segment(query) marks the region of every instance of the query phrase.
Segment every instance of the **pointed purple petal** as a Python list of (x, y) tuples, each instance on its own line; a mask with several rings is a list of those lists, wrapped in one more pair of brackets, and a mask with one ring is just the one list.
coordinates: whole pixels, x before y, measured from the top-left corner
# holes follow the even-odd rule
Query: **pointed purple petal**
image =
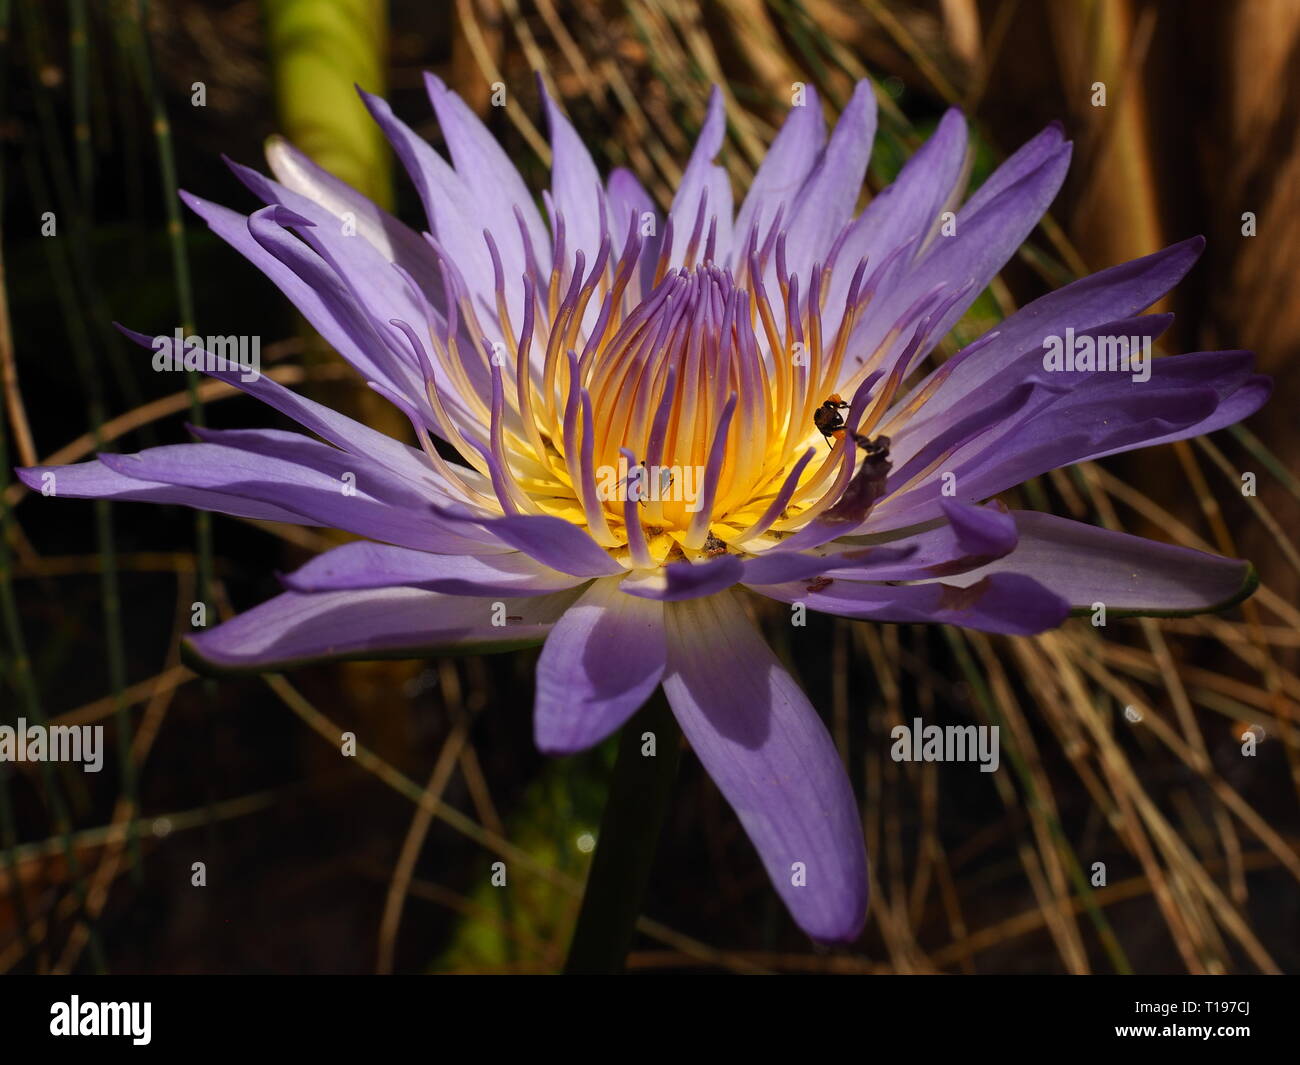
[(605, 576), (623, 572), (624, 567), (595, 542), (586, 530), (560, 518), (546, 515), (517, 515), (495, 518), (472, 515), (445, 508), (434, 509), (445, 520), (458, 527), (480, 525), (502, 541), (556, 570), (582, 577)]
[[(390, 263), (397, 262), (418, 278), (421, 270), (437, 270), (429, 245), (418, 233), (348, 184), (322, 168), (282, 137), (274, 136), (266, 143), (266, 159), (280, 185), (297, 194), (299, 201), (304, 199), (317, 204), (341, 223), (348, 215), (356, 235), (369, 243)], [(285, 202), (287, 206), (302, 213), (301, 203)], [(430, 291), (431, 299), (439, 294), (435, 291)]]
[(100, 461), (116, 472), (135, 479), (209, 490), (275, 505), (316, 523), (402, 546), (448, 553), (479, 553), (484, 545), (482, 530), (451, 525), (435, 516), (432, 502), (384, 468), (298, 434), (245, 430), (243, 440), (256, 433), (259, 447), (275, 451), (274, 455), (221, 444), (205, 443), (162, 446), (131, 455), (103, 454)]
[[(595, 261), (601, 242), (601, 216), (603, 209), (598, 197), (603, 185), (599, 173), (586, 147), (563, 112), (542, 85), (541, 91), (544, 108), (547, 116), (553, 157), (551, 191), (557, 211), (564, 216), (567, 254), (579, 249), (583, 251), (587, 265)], [(626, 230), (627, 222), (627, 217), (606, 221), (611, 232), (617, 229), (620, 240)]]
[(864, 256), (873, 264), (883, 263), (892, 251), (900, 245), (919, 238), (909, 254), (914, 258), (924, 249), (923, 239), (939, 225), (941, 211), (953, 208), (959, 195), (968, 145), (967, 129), (962, 113), (954, 108), (946, 112), (935, 131), (907, 162), (893, 182), (872, 199), (845, 239), (837, 260), (826, 303), (826, 328), (828, 332), (838, 324), (854, 268)]
[[(788, 216), (799, 192), (818, 160), (826, 142), (826, 126), (819, 97), (809, 85), (802, 105), (792, 107), (754, 177), (736, 219), (736, 253), (742, 253), (749, 238), (750, 227), (757, 221), (762, 237), (784, 204)], [(733, 269), (743, 264), (733, 261)]]
[(482, 235), (483, 228), (474, 191), (436, 150), (394, 115), (389, 104), (380, 97), (358, 90), (363, 102), (384, 133), (415, 185), (428, 218), (430, 229), (451, 257), (473, 293), (490, 294), (494, 290), (493, 270), (489, 252)]
[(877, 116), (875, 95), (869, 79), (858, 83), (815, 167), (794, 200), (795, 212), (785, 220), (788, 230), (787, 261), (791, 272), (806, 281), (813, 263), (825, 261), (834, 240), (852, 217), (861, 192), (874, 140)]
[(130, 477), (115, 471), (98, 460), (69, 465), (16, 468), (19, 480), (35, 492), (44, 492), (46, 473), (54, 477), (50, 498), (97, 498), (181, 505), (234, 516), (303, 525), (321, 524), (272, 503), (253, 500), (212, 490), (191, 488)]
[(474, 193), (477, 227), (490, 229), (498, 243), (503, 258), (513, 270), (507, 270), (507, 286), (514, 296), (520, 295), (511, 285), (512, 272), (515, 286), (526, 263), (522, 238), (515, 220), (515, 209), (520, 212), (538, 261), (545, 267), (552, 257), (550, 235), (534, 200), (513, 162), (474, 112), (435, 75), (425, 72), (425, 84), (458, 175)]
[(731, 246), (732, 202), (730, 185), (726, 170), (713, 162), (722, 145), (726, 130), (725, 109), (721, 90), (715, 85), (710, 96), (707, 114), (669, 212), (673, 229), (673, 243), (669, 266), (680, 265), (691, 236), (702, 196), (708, 195), (703, 229), (707, 232), (710, 217), (716, 217), (718, 226), (715, 260), (725, 261)]
[(1196, 435), (1255, 410), (1267, 397), (1267, 379), (1248, 377), (1242, 387), (1222, 401), (1211, 384), (1159, 383), (1153, 380), (1131, 390), (1106, 384), (1043, 396), (1037, 386), (1021, 386), (1034, 389), (1034, 397), (1010, 418), (974, 437), (904, 492), (895, 490), (909, 480), (912, 468), (923, 468), (925, 452), (891, 475), (890, 492), (871, 514), (868, 525), (873, 533), (932, 519), (939, 512), (947, 473), (958, 496), (965, 500), (984, 500), (1043, 473), (1097, 457)]
[(662, 604), (624, 596), (615, 580), (596, 580), (553, 627), (538, 661), (534, 729), (537, 747), (546, 754), (567, 754), (586, 749), (615, 732), (649, 697), (659, 685), (665, 668), (666, 646)]
[(1025, 574), (1068, 600), (1077, 610), (1088, 611), (1098, 602), (1105, 605), (1108, 616), (1177, 616), (1224, 609), (1251, 594), (1258, 581), (1250, 563), (1095, 527), (1046, 513), (1015, 511), (1012, 515), (1019, 533), (1018, 547), (1006, 557), (953, 580), (962, 585), (995, 573)]
[(865, 920), (867, 893), (866, 853), (855, 797), (833, 742), (807, 698), (762, 639), (731, 592), (667, 607), (668, 667), (663, 684), (673, 710), (694, 751), (741, 820), (774, 885), (797, 923), (812, 937), (826, 941), (855, 940)]
[(1003, 192), (1037, 169), (1052, 156), (1064, 142), (1064, 132), (1060, 122), (1052, 122), (1002, 163), (969, 198), (962, 208), (959, 217), (971, 217)]
[(294, 572), (281, 578), (284, 586), (291, 591), (312, 592), (404, 586), (464, 596), (530, 596), (547, 594), (573, 587), (584, 580), (546, 567), (519, 552), (481, 556), (439, 554), (364, 541), (346, 544), (319, 555)]
[[(953, 382), (962, 378), (966, 360), (976, 360), (983, 355), (983, 348), (968, 347), (925, 380), (939, 376), (939, 382), (920, 409), (904, 419), (896, 429), (891, 426), (891, 457), (899, 469), (943, 431), (941, 427), (969, 411), (995, 405), (1006, 395), (1009, 381), (1020, 387), (1027, 385), (1039, 386), (1036, 393), (1040, 400), (1092, 386), (1096, 373), (1066, 373), (1047, 369), (1044, 363), (1046, 337), (1037, 337), (1020, 356), (1005, 363), (999, 375), (971, 389)], [(1142, 344), (1149, 338), (1152, 346), (1173, 322), (1172, 314), (1133, 317), (1090, 328), (1075, 330), (1076, 339), (1088, 337), (1097, 342), (1124, 336)], [(946, 414), (942, 419), (932, 416), (934, 410)], [(996, 345), (1001, 337), (995, 337), (986, 346)]]
[[(920, 411), (910, 425), (918, 431), (936, 418), (945, 416), (950, 405), (959, 404), (983, 383), (1004, 378), (1010, 364), (1032, 349), (1040, 349), (1046, 336), (1063, 336), (1068, 327), (1079, 333), (1138, 314), (1169, 292), (1189, 270), (1204, 248), (1204, 239), (1196, 236), (1152, 254), (1091, 275), (1037, 299), (997, 325), (998, 335), (952, 373), (945, 385), (947, 399), (940, 404), (937, 396)], [(917, 385), (916, 392), (924, 387), (929, 378)]]
[(862, 546), (833, 541), (827, 547), (807, 554), (774, 551), (746, 563), (743, 581), (748, 585), (782, 583), (823, 575), (852, 580), (880, 581), (895, 580), (924, 580), (965, 572), (1007, 555), (1016, 545), (1016, 527), (1007, 511), (1001, 505), (977, 506), (950, 499), (941, 502), (946, 522), (938, 526), (900, 534), (898, 540)]
[(464, 654), (510, 650), (539, 643), (578, 593), (574, 590), (528, 599), (486, 599), (452, 596), (417, 589), (389, 588), (306, 594), (286, 592), (239, 615), (209, 631), (190, 636), (185, 643), (187, 658), (206, 671), (277, 671), (319, 661), (345, 659), (414, 658), (441, 652)]
[[(204, 371), (210, 376), (223, 381), (255, 397), (340, 449), (368, 458), (416, 484), (426, 487), (438, 496), (455, 498), (455, 491), (420, 451), (314, 400), (296, 393), (263, 374), (248, 382), (240, 370), (215, 368)], [(153, 346), (153, 338), (118, 325), (117, 329), (130, 339), (146, 348)], [(474, 471), (464, 470), (466, 477), (476, 477)]]
[[(916, 300), (942, 283), (950, 294), (966, 286), (965, 291), (932, 326), (936, 341), (960, 318), (1035, 227), (1059, 190), (1069, 165), (1070, 145), (1059, 146), (1041, 165), (998, 194), (970, 217), (959, 220), (954, 235), (936, 238), (922, 261), (868, 314), (854, 332), (851, 345), (860, 353), (858, 360), (846, 360), (845, 380), (850, 379), (861, 359), (871, 356), (900, 318)], [(893, 341), (892, 351), (901, 350), (911, 332), (906, 331)], [(1112, 320), (1120, 315), (1110, 314), (1106, 320)]]
[(950, 582), (907, 585), (870, 584), (832, 576), (831, 583), (811, 592), (801, 582), (753, 587), (757, 593), (787, 603), (803, 602), (811, 610), (850, 618), (899, 623), (945, 623), (987, 632), (1015, 635), (1032, 635), (1058, 626), (1070, 613), (1070, 603), (1029, 577), (1013, 573), (996, 573), (966, 588)]
[[(366, 378), (381, 381), (398, 393), (421, 394), (422, 384), (416, 374), (399, 364), (327, 265), (304, 244), (281, 229), (264, 213), (260, 222), (182, 191), (180, 198), (208, 224), (209, 228), (268, 276), (295, 305), (324, 339)], [(301, 270), (301, 274), (270, 251), (272, 246)]]
[(632, 572), (621, 583), (622, 591), (632, 596), (663, 601), (677, 601), (710, 595), (728, 588), (739, 581), (743, 572), (743, 563), (735, 555), (724, 555), (700, 563), (678, 562), (652, 570)]
[(807, 552), (770, 550), (759, 556), (745, 561), (741, 582), (747, 585), (777, 584), (814, 578), (835, 570), (848, 570), (850, 576), (860, 579), (876, 579), (877, 566), (891, 573), (890, 566), (897, 566), (916, 555), (918, 546), (904, 539), (897, 542), (868, 546), (859, 544), (847, 547), (838, 542)]
[(663, 238), (663, 220), (651, 197), (631, 171), (620, 167), (614, 169), (609, 176), (607, 190), (611, 220), (611, 236), (615, 241), (614, 247), (622, 254), (630, 218), (634, 213), (637, 219), (638, 233), (642, 232), (642, 222), (648, 214), (654, 221), (653, 233), (643, 236), (638, 266), (629, 290), (643, 297), (649, 295), (652, 290), (655, 265), (658, 259)]

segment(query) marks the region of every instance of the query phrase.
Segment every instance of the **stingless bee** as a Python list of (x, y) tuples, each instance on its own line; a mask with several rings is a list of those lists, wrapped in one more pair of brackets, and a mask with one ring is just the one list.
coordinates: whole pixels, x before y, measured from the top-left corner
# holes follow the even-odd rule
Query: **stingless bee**
[(844, 402), (841, 396), (836, 393), (827, 398), (814, 412), (813, 419), (815, 427), (828, 440), (841, 440), (845, 423), (843, 415), (839, 411), (849, 408), (850, 404)]
[[(850, 407), (839, 394), (831, 394), (814, 412), (813, 418), (815, 427), (829, 441), (839, 441), (843, 438), (845, 430), (845, 420), (840, 411)], [(889, 438), (883, 436), (873, 439), (860, 433), (853, 433), (855, 444), (870, 457), (876, 457), (888, 454)]]

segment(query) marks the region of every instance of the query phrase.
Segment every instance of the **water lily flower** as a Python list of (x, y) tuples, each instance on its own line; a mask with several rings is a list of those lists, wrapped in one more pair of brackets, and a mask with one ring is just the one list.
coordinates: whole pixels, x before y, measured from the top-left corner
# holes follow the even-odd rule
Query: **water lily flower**
[(318, 660), (504, 650), (544, 642), (537, 667), (533, 730), (540, 750), (560, 756), (609, 737), (661, 686), (693, 750), (735, 811), (796, 923), (817, 940), (852, 941), (864, 923), (869, 879), (861, 823), (850, 781), (819, 714), (762, 637), (746, 606), (750, 593), (855, 620), (945, 623), (993, 633), (1033, 635), (1101, 602), (1112, 615), (1216, 610), (1250, 593), (1249, 564), (988, 501), (1054, 468), (1220, 429), (1256, 411), (1270, 390), (1246, 351), (1208, 352), (1155, 359), (1148, 376), (1044, 366), (1045, 337), (1156, 339), (1172, 317), (1143, 314), (1191, 268), (1204, 243), (1197, 237), (1082, 279), (1031, 303), (918, 380), (923, 362), (1037, 224), (1065, 177), (1071, 148), (1055, 124), (1024, 145), (967, 198), (968, 142), (963, 115), (950, 110), (892, 184), (857, 213), (877, 121), (872, 88), (860, 83), (829, 135), (815, 92), (792, 108), (737, 211), (719, 155), (726, 122), (718, 89), (666, 216), (627, 169), (602, 177), (564, 113), (543, 93), (553, 153), (551, 187), (539, 203), (480, 119), (435, 76), (426, 81), (451, 161), (401, 123), (382, 99), (361, 94), (420, 193), (429, 231), (418, 234), (279, 139), (267, 151), (276, 179), (230, 164), (264, 206), (247, 216), (188, 194), (184, 200), (215, 232), (265, 273), (363, 378), (411, 421), (416, 448), (235, 365), (211, 371), (310, 432), (193, 429), (199, 441), (19, 473), (34, 488), (53, 473), (57, 495), (180, 504), (245, 517), (331, 527), (361, 538), (326, 552), (284, 578), (284, 593), (186, 641), (190, 655), (211, 669), (266, 671)]

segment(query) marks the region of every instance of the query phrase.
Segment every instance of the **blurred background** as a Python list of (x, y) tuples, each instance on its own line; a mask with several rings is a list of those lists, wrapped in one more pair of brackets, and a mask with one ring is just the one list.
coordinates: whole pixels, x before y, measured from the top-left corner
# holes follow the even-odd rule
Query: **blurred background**
[[(1277, 384), (1273, 401), (1244, 427), (1043, 477), (1019, 492), (1018, 503), (1255, 561), (1263, 582), (1255, 597), (1220, 618), (1087, 622), (1030, 640), (811, 617), (805, 631), (764, 615), (769, 638), (826, 717), (859, 794), (874, 874), (870, 921), (858, 944), (835, 951), (813, 946), (788, 919), (736, 819), (692, 757), (684, 758), (629, 968), (640, 972), (1300, 972), (1300, 740), (1297, 717), (1300, 303), (1294, 296), (1300, 256), (1300, 2), (1116, 0), (170, 0), (4, 0), (0, 3), (3, 272), (0, 283), (0, 720), (105, 725), (105, 770), (0, 763), (0, 972), (548, 972), (561, 966), (594, 840), (614, 750), (551, 762), (531, 742), (533, 651), (497, 657), (316, 667), (280, 677), (205, 681), (180, 664), (177, 647), (199, 599), (226, 616), (275, 594), (276, 576), (332, 543), (332, 534), (146, 505), (41, 500), (15, 482), (10, 467), (187, 440), (184, 423), (286, 427), (276, 414), (220, 384), (155, 373), (111, 321), (148, 333), (257, 334), (273, 376), (401, 436), (410, 430), (307, 330), (278, 290), (180, 207), (176, 187), (247, 211), (256, 206), (219, 157), (261, 167), (262, 140), (277, 131), (421, 229), (418, 201), (353, 94), (353, 83), (388, 96), (400, 116), (442, 148), (420, 75), (433, 69), (478, 110), (538, 191), (549, 166), (534, 71), (562, 102), (601, 166), (628, 165), (666, 206), (716, 81), (727, 91), (730, 124), (722, 159), (743, 191), (788, 106), (793, 82), (816, 84), (834, 115), (859, 77), (873, 78), (882, 117), (866, 195), (886, 185), (951, 104), (964, 108), (976, 143), (975, 181), (1050, 120), (1060, 119), (1076, 145), (1071, 175), (1050, 216), (934, 356), (940, 360), (1046, 289), (1201, 232), (1209, 245), (1174, 297), (1166, 352), (1249, 347)], [(1003, 771), (891, 761), (889, 728), (919, 715), (928, 723), (1000, 725)], [(356, 733), (357, 757), (340, 756), (342, 732)], [(495, 82), (507, 86), (507, 107), (489, 106)], [(505, 889), (490, 882), (497, 861), (509, 870)]]

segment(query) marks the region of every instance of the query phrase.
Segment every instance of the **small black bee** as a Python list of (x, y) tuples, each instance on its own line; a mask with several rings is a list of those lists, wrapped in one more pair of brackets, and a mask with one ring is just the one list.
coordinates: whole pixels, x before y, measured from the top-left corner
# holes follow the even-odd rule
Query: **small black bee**
[(848, 409), (850, 405), (842, 400), (838, 394), (832, 394), (814, 411), (813, 418), (815, 427), (829, 440), (838, 440), (842, 438), (845, 423), (841, 410)]

